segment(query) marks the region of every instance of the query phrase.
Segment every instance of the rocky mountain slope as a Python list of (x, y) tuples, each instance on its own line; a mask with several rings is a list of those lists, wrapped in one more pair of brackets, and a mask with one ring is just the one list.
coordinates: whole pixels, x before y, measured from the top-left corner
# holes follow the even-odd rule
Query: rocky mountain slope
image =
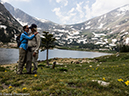
[(17, 20), (22, 24), (26, 24), (31, 25), (29, 24), (36, 23), (41, 31), (48, 31), (53, 34), (56, 38), (59, 45), (64, 45), (64, 44), (68, 45), (73, 43), (80, 43), (84, 44), (88, 43), (92, 43), (96, 45), (100, 44), (101, 46), (106, 45), (108, 46), (106, 47), (114, 46), (119, 43), (121, 42), (125, 42), (128, 43), (129, 23), (129, 4), (126, 5), (116, 9), (103, 15), (99, 16), (82, 23), (70, 25), (60, 25), (47, 20), (44, 20), (30, 16), (19, 9), (15, 9), (14, 7), (7, 3), (4, 3), (4, 5)]
[(98, 17), (94, 18), (83, 23), (73, 25), (71, 26), (77, 30), (80, 30), (86, 32), (99, 32), (99, 33), (104, 31), (108, 31), (106, 32), (107, 34), (105, 35), (108, 35), (118, 33), (118, 34), (122, 32), (128, 31), (129, 29), (128, 25), (129, 27), (129, 4), (124, 6), (123, 6), (112, 11), (108, 13)]
[(0, 3), (0, 42), (8, 42), (13, 41), (14, 37), (15, 37), (14, 34), (16, 34), (20, 32), (22, 28), (22, 27), (18, 21), (16, 20), (15, 19), (4, 6), (4, 5)]

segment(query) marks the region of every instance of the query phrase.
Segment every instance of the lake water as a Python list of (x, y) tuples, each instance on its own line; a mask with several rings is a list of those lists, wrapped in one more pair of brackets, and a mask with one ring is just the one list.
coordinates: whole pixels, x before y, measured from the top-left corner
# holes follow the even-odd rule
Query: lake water
[[(57, 58), (55, 57), (60, 58), (91, 58), (107, 55), (111, 55), (108, 53), (92, 52), (84, 51), (80, 51), (66, 50), (56, 49), (52, 49), (54, 50), (49, 50), (49, 59), (52, 58)], [(10, 49), (0, 48), (0, 64), (9, 64), (16, 63), (18, 61), (19, 57), (19, 49)], [(38, 60), (45, 60), (46, 58), (46, 49), (45, 51), (39, 52), (39, 56)]]

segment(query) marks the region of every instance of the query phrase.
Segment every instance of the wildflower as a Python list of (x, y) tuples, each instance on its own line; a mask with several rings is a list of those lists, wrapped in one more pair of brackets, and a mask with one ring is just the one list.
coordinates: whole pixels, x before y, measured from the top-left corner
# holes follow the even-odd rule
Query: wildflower
[(7, 72), (6, 69), (5, 72)]
[(122, 82), (124, 80), (122, 79), (118, 79), (119, 82)]
[(129, 86), (129, 80), (124, 83), (128, 86)]
[(105, 81), (106, 80), (103, 76), (103, 80)]
[(13, 88), (11, 87), (13, 86), (9, 86), (9, 89)]
[(95, 69), (98, 70), (98, 67)]
[(100, 66), (98, 63), (97, 67)]
[(34, 77), (37, 77), (37, 74), (35, 74)]
[(89, 65), (89, 67), (92, 67), (92, 65)]
[(24, 91), (28, 89), (26, 88), (25, 86), (22, 90)]

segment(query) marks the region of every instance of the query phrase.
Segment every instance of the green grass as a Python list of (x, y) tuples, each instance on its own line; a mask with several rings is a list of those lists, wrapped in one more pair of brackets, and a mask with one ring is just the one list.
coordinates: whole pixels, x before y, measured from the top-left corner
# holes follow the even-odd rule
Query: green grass
[[(85, 62), (78, 64), (72, 63), (74, 64), (68, 63), (64, 63), (62, 59), (62, 61), (63, 65), (56, 65), (55, 69), (51, 69), (51, 67), (46, 67), (45, 63), (41, 63), (39, 64), (38, 73), (37, 75), (30, 75), (26, 74), (20, 75), (16, 75), (16, 73), (12, 71), (9, 71), (5, 72), (6, 68), (4, 71), (0, 71), (0, 94), (1, 92), (10, 93), (28, 93), (32, 96), (82, 96), (129, 96), (129, 85), (125, 84), (125, 82), (129, 80), (129, 53), (120, 53), (122, 54), (117, 54), (109, 56), (105, 56), (97, 58), (90, 59), (91, 62)], [(106, 82), (110, 83), (106, 86), (100, 85), (97, 81), (93, 82), (93, 80), (98, 80)], [(7, 87), (8, 88), (2, 88), (4, 83)], [(118, 79), (122, 79), (124, 81), (118, 81)], [(57, 61), (58, 63), (58, 58)], [(25, 73), (25, 68), (24, 71)], [(13, 86), (11, 87), (8, 86)]]

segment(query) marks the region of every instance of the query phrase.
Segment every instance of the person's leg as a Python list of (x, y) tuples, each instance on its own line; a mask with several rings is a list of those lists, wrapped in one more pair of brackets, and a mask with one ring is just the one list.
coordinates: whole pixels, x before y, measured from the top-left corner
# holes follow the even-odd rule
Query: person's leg
[(34, 67), (33, 72), (35, 75), (37, 73), (38, 65), (37, 58), (38, 60), (38, 54), (36, 54), (35, 58), (34, 56), (32, 60), (33, 62)]
[(27, 50), (27, 54), (26, 67), (27, 73), (31, 73), (32, 63), (32, 52), (28, 51)]
[(17, 74), (22, 74), (23, 67), (25, 63), (26, 52), (23, 48), (19, 48), (19, 62), (18, 67)]

